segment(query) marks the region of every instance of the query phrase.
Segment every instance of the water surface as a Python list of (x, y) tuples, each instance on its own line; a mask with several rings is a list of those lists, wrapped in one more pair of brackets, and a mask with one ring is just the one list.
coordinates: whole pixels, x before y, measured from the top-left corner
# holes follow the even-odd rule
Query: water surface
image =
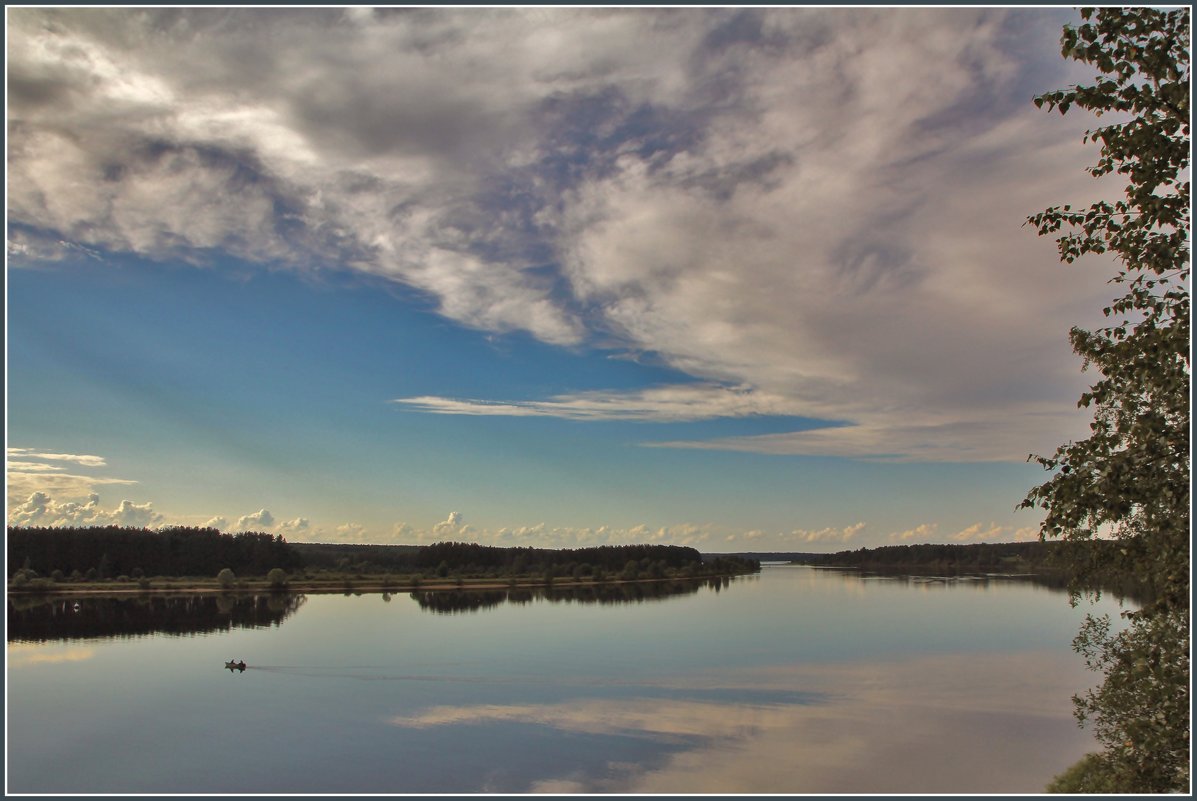
[[(1095, 745), (1073, 719), (1070, 697), (1095, 681), (1069, 646), (1086, 608), (1071, 609), (1065, 594), (1023, 581), (884, 579), (802, 567), (766, 567), (758, 577), (662, 590), (569, 594), (378, 595), (194, 600), (190, 606), (124, 608), (109, 598), (8, 607), (8, 791), (15, 793), (469, 793), (492, 792), (743, 793), (1035, 792)], [(222, 669), (231, 658), (250, 665), (243, 674)], [(1115, 602), (1106, 599), (1097, 611), (1119, 612)]]

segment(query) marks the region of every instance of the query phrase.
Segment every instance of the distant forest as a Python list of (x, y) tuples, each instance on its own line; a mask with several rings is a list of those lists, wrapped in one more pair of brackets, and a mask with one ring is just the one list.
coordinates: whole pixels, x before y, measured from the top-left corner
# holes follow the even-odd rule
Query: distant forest
[(666, 545), (628, 545), (570, 549), (505, 548), (458, 542), (445, 542), (424, 546), (287, 543), (282, 536), (252, 531), (229, 535), (212, 528), (169, 527), (158, 530), (120, 527), (8, 527), (7, 560), (9, 576), (97, 579), (150, 576), (214, 576), (226, 567), (240, 577), (263, 576), (276, 567), (291, 573), (303, 570), (357, 573), (402, 573), (434, 576), (463, 575), (546, 575), (635, 579), (683, 575), (697, 577), (759, 571), (759, 561), (733, 556), (719, 556), (706, 559), (694, 548)]
[(257, 532), (226, 534), (212, 528), (172, 527), (157, 530), (123, 527), (9, 527), (7, 531), (7, 563), (10, 576), (21, 569), (47, 576), (58, 570), (65, 576), (78, 575), (91, 579), (124, 576), (215, 576), (222, 569), (229, 568), (239, 575), (264, 575), (274, 567), (290, 570), (303, 566), (301, 557), (281, 536)]
[(793, 561), (800, 564), (823, 566), (848, 567), (874, 571), (920, 569), (949, 573), (972, 572), (1042, 573), (1062, 570), (1058, 557), (1059, 543), (1034, 541), (1013, 543), (943, 544), (918, 544), (886, 546), (845, 551), (829, 554), (805, 554)]
[(759, 571), (759, 561), (727, 556), (705, 558), (694, 548), (669, 545), (635, 545), (603, 546), (574, 549), (545, 549), (526, 547), (500, 547), (461, 542), (443, 542), (425, 546), (318, 544), (301, 543), (293, 546), (302, 556), (305, 565), (310, 567), (363, 572), (383, 571), (412, 572), (436, 571), (442, 568), (472, 574), (499, 574), (504, 575), (543, 574), (551, 570), (558, 575), (589, 576), (600, 570), (608, 574), (628, 572), (643, 578), (662, 578), (667, 570), (673, 572), (689, 568), (697, 575)]

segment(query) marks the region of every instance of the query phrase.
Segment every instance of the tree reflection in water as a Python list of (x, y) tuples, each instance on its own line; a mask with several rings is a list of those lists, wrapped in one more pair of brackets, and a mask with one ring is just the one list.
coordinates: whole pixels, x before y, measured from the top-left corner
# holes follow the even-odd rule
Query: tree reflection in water
[(20, 597), (9, 598), (7, 606), (7, 641), (12, 642), (41, 642), (116, 637), (131, 637), (159, 634), (182, 636), (226, 631), (236, 628), (259, 628), (277, 626), (298, 610), (306, 600), (306, 596), (282, 593), (246, 595), (201, 595), (120, 597), (108, 596), (57, 598)]
[(417, 591), (410, 593), (410, 597), (417, 602), (422, 610), (443, 614), (456, 614), (474, 612), (496, 607), (505, 603), (525, 605), (539, 600), (552, 603), (617, 604), (657, 601), (694, 594), (706, 586), (716, 591), (728, 586), (733, 578), (724, 576), (701, 579), (649, 582), (633, 582), (609, 584), (590, 584), (573, 587), (557, 585), (545, 588), (518, 588), (502, 590)]

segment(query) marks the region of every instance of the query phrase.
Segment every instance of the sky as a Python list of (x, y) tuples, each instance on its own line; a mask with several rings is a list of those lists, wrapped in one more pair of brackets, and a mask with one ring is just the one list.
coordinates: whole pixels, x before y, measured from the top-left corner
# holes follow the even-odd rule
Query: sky
[(1035, 109), (1034, 95), (1093, 77), (1059, 55), (1060, 28), (1078, 15), (1063, 8), (7, 8), (6, 496), (9, 525), (202, 525), (279, 533), (290, 541), (416, 543), (451, 540), (554, 548), (653, 541), (715, 551), (824, 551), (918, 542), (996, 542), (1035, 539), (1041, 517), (1017, 505), (1047, 475), (1026, 459), (1088, 432), (1077, 398), (1091, 380), (1068, 345), (1068, 329), (1099, 322), (1112, 265), (1095, 257), (1065, 266), (1025, 219), (1048, 205), (1088, 203), (1111, 191), (1086, 173), (1097, 152), (1081, 140), (1094, 119)]

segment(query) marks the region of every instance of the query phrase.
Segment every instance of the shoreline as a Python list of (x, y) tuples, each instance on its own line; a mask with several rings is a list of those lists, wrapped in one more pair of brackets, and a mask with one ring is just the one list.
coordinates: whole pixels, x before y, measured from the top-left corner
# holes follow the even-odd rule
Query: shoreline
[(56, 585), (42, 588), (8, 588), (7, 595), (11, 597), (115, 595), (141, 596), (184, 595), (307, 594), (329, 594), (398, 593), (422, 591), (449, 592), (457, 591), (546, 590), (673, 582), (703, 582), (756, 574), (744, 573), (703, 576), (605, 580), (562, 578), (547, 584), (543, 578), (506, 580), (491, 579), (463, 579), (459, 586), (456, 579), (431, 581), (421, 580), (418, 584), (372, 577), (357, 579), (303, 580), (289, 582), (282, 588), (273, 587), (265, 580), (239, 580), (236, 586), (226, 588), (206, 583), (187, 583), (188, 579), (162, 579), (181, 583), (143, 588), (132, 582), (98, 586), (93, 582), (83, 586)]

